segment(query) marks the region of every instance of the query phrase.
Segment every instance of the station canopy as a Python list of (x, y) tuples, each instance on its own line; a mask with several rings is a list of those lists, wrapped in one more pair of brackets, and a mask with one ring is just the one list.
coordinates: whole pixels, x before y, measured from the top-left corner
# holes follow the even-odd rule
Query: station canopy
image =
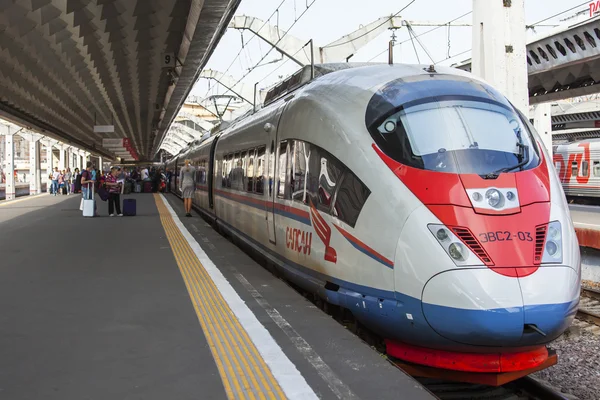
[(154, 157), (161, 142), (233, 16), (240, 0), (3, 0), (0, 4), (0, 117), (32, 129), (48, 136), (101, 155), (114, 155), (102, 147), (102, 140), (108, 138), (127, 138), (140, 159), (148, 160)]

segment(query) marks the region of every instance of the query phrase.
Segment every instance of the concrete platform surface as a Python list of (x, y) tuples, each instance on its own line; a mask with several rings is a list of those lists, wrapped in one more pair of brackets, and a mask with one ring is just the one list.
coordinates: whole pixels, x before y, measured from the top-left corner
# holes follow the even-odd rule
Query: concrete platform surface
[[(216, 273), (191, 256), (198, 243), (214, 265), (241, 299), (240, 306), (247, 307), (262, 326), (281, 354), (308, 384), (313, 398), (332, 399), (424, 399), (434, 398), (419, 384), (387, 362), (360, 340), (252, 260), (249, 256), (217, 233), (198, 216), (178, 219), (183, 213), (181, 201), (169, 194), (165, 198), (176, 215), (171, 217), (163, 200), (155, 195), (129, 195), (137, 200), (137, 217), (107, 218), (107, 204), (99, 201), (100, 218), (83, 218), (79, 209), (80, 197), (39, 196), (0, 205), (0, 399), (183, 399), (272, 398), (253, 394), (253, 382), (231, 389), (236, 382), (226, 380), (227, 370), (243, 375), (244, 365), (255, 361), (235, 357), (243, 346), (226, 348), (228, 338), (215, 335), (218, 326), (210, 318), (228, 322), (223, 336), (242, 341), (256, 334), (248, 321), (232, 318), (231, 310), (217, 309), (221, 296), (227, 298), (227, 288), (217, 293), (209, 280)], [(195, 243), (186, 243), (181, 227)], [(259, 381), (257, 387), (274, 386), (266, 381)], [(229, 360), (219, 359), (219, 355), (230, 354)], [(289, 371), (272, 371), (278, 376)], [(285, 390), (287, 383), (279, 381)]]

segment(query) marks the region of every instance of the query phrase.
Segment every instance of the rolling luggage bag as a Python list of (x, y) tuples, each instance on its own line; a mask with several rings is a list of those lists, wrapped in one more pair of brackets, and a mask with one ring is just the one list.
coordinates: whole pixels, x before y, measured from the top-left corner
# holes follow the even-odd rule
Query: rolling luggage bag
[(124, 199), (123, 202), (123, 215), (126, 216), (135, 216), (136, 214), (136, 199)]
[(92, 184), (92, 189), (91, 200), (85, 199), (83, 201), (83, 216), (86, 217), (94, 217), (95, 213), (94, 189)]
[(135, 183), (135, 185), (134, 189), (135, 193), (141, 193), (142, 188), (140, 183)]
[(144, 193), (152, 193), (152, 182), (144, 182)]

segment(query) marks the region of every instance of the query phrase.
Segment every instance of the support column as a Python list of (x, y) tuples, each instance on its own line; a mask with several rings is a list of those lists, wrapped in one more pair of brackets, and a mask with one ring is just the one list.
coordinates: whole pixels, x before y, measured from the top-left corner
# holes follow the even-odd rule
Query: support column
[(30, 146), (29, 151), (30, 173), (30, 195), (35, 195), (41, 193), (41, 176), (39, 151), (40, 149), (39, 143), (39, 138), (32, 134), (29, 138), (29, 144)]
[(528, 89), (528, 80), (526, 56), (526, 37), (524, 0), (473, 0), (473, 34), (472, 57), (472, 72), (485, 80), (505, 95), (524, 115), (528, 115), (529, 96)]
[(47, 174), (46, 172), (47, 188), (48, 192), (49, 192), (51, 181), (49, 178), (53, 171), (54, 160), (53, 151), (53, 142), (49, 141), (46, 143), (47, 159)]
[(62, 144), (58, 146), (59, 150), (59, 163), (58, 167), (61, 171), (64, 169), (66, 169), (66, 156), (65, 145)]
[(543, 103), (534, 105), (534, 126), (542, 140), (543, 144), (552, 160), (553, 155), (552, 132), (551, 107), (551, 103)]
[(5, 173), (6, 177), (5, 194), (5, 200), (14, 200), (16, 193), (15, 187), (14, 166), (14, 133), (12, 132), (10, 127), (7, 128), (8, 131), (6, 135), (5, 156), (6, 168)]

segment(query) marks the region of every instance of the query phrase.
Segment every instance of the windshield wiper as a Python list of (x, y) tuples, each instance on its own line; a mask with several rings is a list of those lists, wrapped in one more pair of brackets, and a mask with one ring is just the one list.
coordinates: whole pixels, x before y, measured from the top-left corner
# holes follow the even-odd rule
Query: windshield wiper
[(497, 179), (500, 173), (509, 172), (514, 169), (521, 168), (529, 163), (529, 150), (528, 146), (520, 143), (517, 143), (519, 150), (517, 157), (520, 162), (513, 166), (509, 167), (505, 167), (493, 172), (489, 173), (484, 176), (484, 179)]

